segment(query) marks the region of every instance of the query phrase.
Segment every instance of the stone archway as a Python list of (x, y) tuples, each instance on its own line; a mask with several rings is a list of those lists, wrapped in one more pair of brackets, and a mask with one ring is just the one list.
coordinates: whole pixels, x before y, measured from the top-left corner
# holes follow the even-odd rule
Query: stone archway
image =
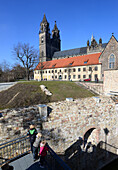
[(84, 150), (88, 151), (87, 150), (87, 147), (88, 149), (91, 145), (93, 149), (93, 146), (97, 146), (97, 145), (99, 141), (99, 130), (97, 128), (93, 127), (91, 128), (89, 128), (86, 132), (83, 137), (83, 142), (84, 140), (83, 146)]

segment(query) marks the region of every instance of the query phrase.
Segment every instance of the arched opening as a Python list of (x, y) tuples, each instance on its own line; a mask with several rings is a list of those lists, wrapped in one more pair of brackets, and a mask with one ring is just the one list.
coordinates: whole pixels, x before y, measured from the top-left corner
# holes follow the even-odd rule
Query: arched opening
[(85, 145), (83, 146), (86, 151), (87, 151), (87, 150), (91, 145), (93, 149), (93, 146), (97, 146), (98, 142), (98, 130), (95, 128), (91, 128), (85, 133), (83, 138), (84, 142), (83, 144)]

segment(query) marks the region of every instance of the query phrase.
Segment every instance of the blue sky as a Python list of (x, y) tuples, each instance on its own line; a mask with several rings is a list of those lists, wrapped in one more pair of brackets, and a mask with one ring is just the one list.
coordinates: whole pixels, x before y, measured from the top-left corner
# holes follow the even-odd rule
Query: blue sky
[(101, 36), (103, 43), (108, 42), (113, 32), (117, 40), (118, 38), (118, 1), (116, 0), (74, 0), (41, 0), (0, 0), (0, 64), (5, 60), (10, 64), (14, 64), (16, 61), (12, 53), (13, 46), (18, 44), (18, 42), (27, 43), (34, 46), (34, 48), (39, 49), (39, 36), (38, 34), (40, 26), (40, 22), (42, 21), (44, 13), (45, 13), (48, 21), (50, 25), (51, 32), (54, 26), (55, 20), (57, 21), (57, 25), (60, 31), (61, 41), (61, 50), (65, 50), (75, 48), (86, 46), (86, 41), (91, 39), (92, 33), (98, 42)]

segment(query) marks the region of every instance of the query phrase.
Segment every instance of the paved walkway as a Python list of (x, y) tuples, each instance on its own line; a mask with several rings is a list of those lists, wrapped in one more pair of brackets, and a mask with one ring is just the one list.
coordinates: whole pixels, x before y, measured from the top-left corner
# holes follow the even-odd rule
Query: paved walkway
[(4, 90), (6, 90), (16, 84), (18, 82), (11, 82), (5, 83), (7, 82), (3, 83), (0, 83), (0, 92)]
[[(48, 168), (47, 167), (43, 168), (40, 168), (38, 161), (34, 162), (33, 159), (33, 158), (32, 154), (29, 154), (25, 156), (20, 158), (15, 161), (14, 161), (8, 165), (13, 166), (14, 169), (12, 170), (48, 170)], [(0, 169), (1, 170), (1, 167)]]

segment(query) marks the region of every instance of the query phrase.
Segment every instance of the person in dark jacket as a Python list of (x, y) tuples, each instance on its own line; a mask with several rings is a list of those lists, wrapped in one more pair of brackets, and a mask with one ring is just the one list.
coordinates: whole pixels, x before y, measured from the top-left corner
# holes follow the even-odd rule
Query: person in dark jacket
[(30, 140), (31, 150), (33, 154), (33, 144), (36, 138), (37, 132), (37, 131), (34, 125), (30, 125), (30, 128), (27, 134), (29, 136)]

